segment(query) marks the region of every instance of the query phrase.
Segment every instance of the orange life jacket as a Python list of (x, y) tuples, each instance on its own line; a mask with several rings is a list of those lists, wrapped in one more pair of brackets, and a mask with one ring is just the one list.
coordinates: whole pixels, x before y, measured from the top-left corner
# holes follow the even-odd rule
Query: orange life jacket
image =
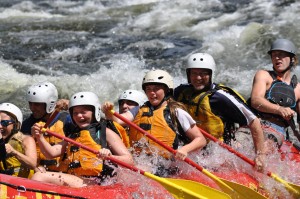
[[(167, 105), (161, 107), (155, 110), (151, 110), (148, 106), (144, 105), (140, 109), (133, 122), (140, 127), (145, 130), (150, 134), (165, 144), (174, 148), (173, 145), (176, 141), (177, 137), (176, 134), (166, 121), (164, 117), (164, 111), (167, 107)], [(146, 150), (146, 153), (150, 154), (157, 149), (160, 155), (167, 158), (171, 155), (169, 152), (161, 146), (155, 142), (149, 139), (140, 132), (133, 128), (130, 128), (130, 132), (129, 136), (130, 144), (136, 151), (136, 152), (140, 152), (142, 150)], [(146, 142), (142, 143), (141, 140), (144, 137), (146, 140)]]
[[(99, 159), (96, 154), (95, 154), (84, 149), (69, 143), (66, 151), (67, 153), (67, 157), (64, 163), (68, 163), (69, 167), (67, 171), (67, 173), (73, 174), (79, 176), (100, 176), (103, 168), (103, 160)], [(91, 135), (91, 132), (88, 130), (80, 130), (82, 131), (72, 134), (71, 139), (72, 137), (75, 141), (80, 143), (97, 151), (101, 150), (101, 145), (96, 142), (98, 141), (94, 140), (100, 138), (101, 134), (100, 130), (98, 130)]]

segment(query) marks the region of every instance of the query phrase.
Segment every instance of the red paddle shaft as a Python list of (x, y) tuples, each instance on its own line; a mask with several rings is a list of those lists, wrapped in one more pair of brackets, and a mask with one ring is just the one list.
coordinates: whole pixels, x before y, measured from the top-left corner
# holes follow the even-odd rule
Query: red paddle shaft
[(59, 110), (55, 109), (55, 110), (51, 115), (44, 126), (44, 128), (47, 128), (50, 124), (55, 118), (59, 113)]
[[(232, 153), (233, 153), (248, 163), (253, 166), (255, 166), (255, 162), (252, 160), (248, 158), (242, 154), (238, 152), (231, 147), (222, 142), (210, 134), (203, 130), (204, 129), (199, 128), (199, 129), (204, 136), (217, 143), (221, 146), (225, 148)], [(267, 172), (267, 175), (270, 176), (271, 176), (271, 172)]]
[[(132, 127), (136, 129), (149, 138), (163, 147), (170, 152), (175, 155), (176, 154), (176, 150), (175, 150), (171, 147), (162, 142), (153, 136), (143, 129), (138, 126), (121, 115), (116, 112), (113, 112), (113, 115), (120, 119)], [(186, 158), (183, 160), (200, 171), (203, 171), (203, 167), (202, 167), (194, 162), (190, 159), (188, 158)]]
[[(47, 133), (55, 137), (59, 138), (75, 145), (86, 150), (95, 154), (97, 154), (100, 152), (98, 151), (93, 149), (80, 143), (75, 141), (72, 139), (56, 133), (49, 130), (45, 130)], [(109, 156), (105, 158), (105, 159), (109, 160), (117, 164), (127, 168), (133, 171), (140, 173), (144, 175), (145, 171), (144, 171), (126, 163), (115, 158)]]

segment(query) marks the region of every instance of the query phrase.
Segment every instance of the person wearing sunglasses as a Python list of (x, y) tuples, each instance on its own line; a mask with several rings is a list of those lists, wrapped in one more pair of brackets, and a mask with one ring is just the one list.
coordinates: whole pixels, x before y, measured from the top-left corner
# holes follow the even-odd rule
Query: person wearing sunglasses
[(26, 178), (30, 178), (33, 173), (33, 169), (36, 167), (37, 161), (37, 157), (35, 141), (31, 136), (22, 134), (20, 130), (22, 124), (23, 116), (21, 111), (18, 107), (13, 104), (9, 103), (2, 103), (0, 106), (0, 140), (1, 154), (0, 173)]

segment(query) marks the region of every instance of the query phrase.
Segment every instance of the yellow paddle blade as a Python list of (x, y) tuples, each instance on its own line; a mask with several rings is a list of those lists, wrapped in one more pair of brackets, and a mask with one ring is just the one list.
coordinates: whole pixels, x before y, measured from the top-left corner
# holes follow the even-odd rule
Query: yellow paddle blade
[(177, 199), (207, 199), (211, 198), (222, 199), (230, 199), (231, 197), (225, 193), (209, 187), (205, 185), (193, 181), (187, 180), (178, 179), (166, 178), (162, 178), (152, 174), (148, 172), (144, 172), (144, 175), (160, 183), (165, 188)]
[(259, 199), (266, 199), (266, 197), (264, 196), (252, 189), (243, 185), (233, 182), (220, 178), (206, 170), (207, 169), (203, 169), (202, 172), (209, 177), (214, 180), (214, 181), (222, 190), (233, 198), (248, 199), (254, 199), (252, 198)]
[(229, 194), (232, 198), (251, 199), (265, 199), (267, 198), (254, 190), (250, 188), (245, 186), (238, 183), (233, 182), (220, 178), (223, 181), (228, 185), (234, 189), (234, 193)]
[(273, 173), (271, 173), (271, 177), (277, 181), (283, 184), (291, 194), (293, 194), (296, 198), (300, 198), (300, 186), (290, 183), (282, 179), (278, 176)]

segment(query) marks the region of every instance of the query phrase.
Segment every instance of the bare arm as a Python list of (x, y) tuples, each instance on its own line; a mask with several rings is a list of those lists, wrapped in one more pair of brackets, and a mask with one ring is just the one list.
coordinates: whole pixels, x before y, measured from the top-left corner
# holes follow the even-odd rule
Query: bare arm
[(282, 117), (286, 120), (289, 120), (294, 113), (295, 113), (291, 108), (287, 107), (283, 107), (277, 104), (272, 103), (268, 101), (265, 97), (265, 93), (270, 86), (273, 80), (272, 78), (267, 71), (261, 70), (256, 73), (256, 74), (254, 78), (253, 83), (251, 95), (251, 106), (255, 109), (262, 112), (274, 114), (278, 115)]
[(106, 137), (109, 147), (112, 152), (113, 155), (111, 156), (119, 160), (132, 165), (134, 164), (132, 156), (118, 135), (111, 130), (107, 128), (106, 131)]
[(39, 124), (37, 123), (33, 125), (31, 131), (33, 137), (35, 137), (38, 143), (42, 153), (47, 157), (45, 158), (54, 158), (59, 156), (63, 154), (65, 151), (67, 143), (63, 141), (59, 143), (52, 146), (48, 143), (44, 137), (42, 132), (41, 131), (42, 126)]
[(272, 78), (267, 71), (261, 70), (260, 69), (255, 75), (253, 82), (251, 96), (251, 106), (257, 110), (263, 112), (269, 113), (278, 114), (277, 109), (278, 111), (279, 105), (269, 102), (265, 97), (265, 93), (270, 86), (272, 82)]
[(36, 144), (34, 140), (31, 136), (23, 135), (22, 143), (22, 147), (23, 147), (25, 153), (24, 154), (19, 152), (13, 148), (10, 144), (6, 144), (6, 152), (15, 156), (21, 163), (26, 165), (29, 168), (33, 169), (36, 167), (37, 163), (37, 159)]
[(185, 145), (179, 149), (178, 149), (175, 157), (183, 160), (187, 155), (190, 152), (199, 149), (203, 148), (207, 143), (206, 140), (198, 128), (194, 123), (186, 132), (187, 137), (191, 140), (192, 140), (190, 143)]
[(250, 128), (254, 144), (255, 150), (257, 154), (264, 153), (264, 137), (263, 130), (262, 130), (260, 122), (258, 118), (256, 118), (249, 124), (249, 128)]

